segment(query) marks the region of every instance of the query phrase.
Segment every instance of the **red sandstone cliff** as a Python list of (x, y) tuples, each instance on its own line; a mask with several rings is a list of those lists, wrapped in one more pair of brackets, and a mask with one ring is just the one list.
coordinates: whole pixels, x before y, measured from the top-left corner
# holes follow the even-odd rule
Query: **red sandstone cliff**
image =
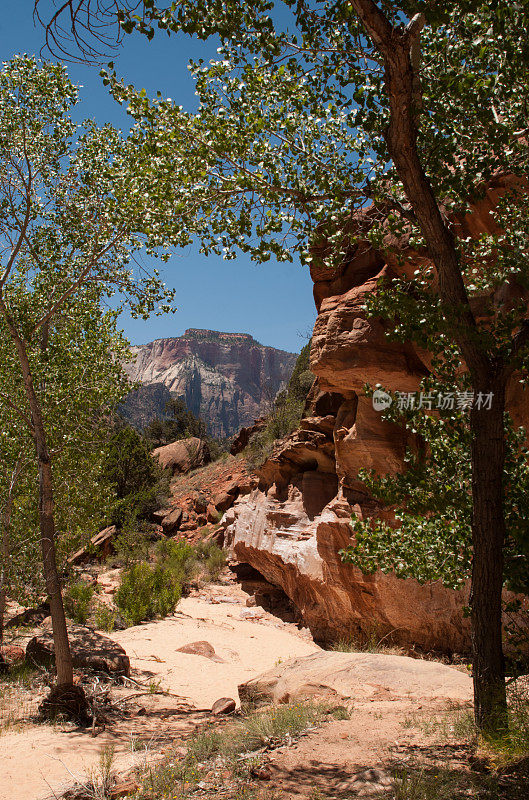
[[(318, 379), (309, 399), (308, 413), (297, 432), (281, 443), (261, 471), (261, 487), (228, 511), (224, 524), (226, 542), (240, 561), (248, 562), (271, 582), (281, 587), (300, 610), (304, 619), (318, 638), (326, 641), (373, 629), (381, 636), (389, 635), (405, 644), (447, 651), (468, 650), (468, 621), (463, 618), (464, 596), (436, 584), (419, 585), (414, 579), (405, 581), (380, 573), (365, 577), (354, 567), (342, 564), (337, 552), (350, 542), (350, 514), (362, 515), (377, 509), (357, 478), (362, 467), (390, 473), (402, 468), (406, 444), (406, 432), (382, 420), (362, 390), (366, 382), (405, 392), (416, 391), (429, 366), (428, 353), (419, 352), (413, 345), (390, 342), (383, 321), (367, 318), (363, 309), (366, 296), (375, 291), (380, 278), (413, 272), (424, 255), (407, 248), (402, 262), (389, 252), (377, 251), (366, 241), (357, 242), (341, 270), (329, 269), (321, 258), (311, 270), (318, 313), (312, 339), (311, 368)], [(492, 189), (470, 217), (456, 222), (462, 235), (475, 235), (495, 228), (490, 212), (500, 189)], [(517, 424), (529, 423), (529, 394), (513, 379), (508, 395), (508, 406)], [(369, 211), (354, 223), (369, 225)]]

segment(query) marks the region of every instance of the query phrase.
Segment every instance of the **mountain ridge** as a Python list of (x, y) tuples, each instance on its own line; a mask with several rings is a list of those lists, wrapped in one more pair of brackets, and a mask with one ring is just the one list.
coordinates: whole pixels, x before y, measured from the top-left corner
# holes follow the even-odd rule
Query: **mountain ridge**
[[(270, 406), (276, 394), (288, 380), (297, 358), (297, 354), (258, 343), (251, 334), (196, 328), (189, 328), (180, 336), (158, 338), (146, 344), (131, 346), (132, 360), (123, 366), (132, 383), (139, 383), (142, 387), (159, 385), (161, 391), (149, 393), (150, 411), (138, 417), (134, 408), (134, 394), (125, 404), (125, 416), (139, 428), (148, 423), (148, 413), (163, 416), (164, 409), (151, 402), (156, 397), (168, 399), (161, 386), (172, 396), (182, 399), (190, 411), (203, 419), (212, 435), (222, 438), (230, 437), (241, 428), (250, 424)], [(141, 399), (141, 393), (135, 397)]]

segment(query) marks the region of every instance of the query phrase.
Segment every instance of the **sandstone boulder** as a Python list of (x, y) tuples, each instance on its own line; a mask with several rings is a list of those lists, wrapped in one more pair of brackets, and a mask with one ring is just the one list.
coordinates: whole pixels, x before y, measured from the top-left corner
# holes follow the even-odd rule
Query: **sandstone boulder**
[(214, 648), (208, 641), (198, 641), (184, 645), (177, 649), (177, 652), (193, 655), (201, 656), (218, 662), (222, 662), (221, 658), (217, 656)]
[(206, 512), (208, 505), (208, 498), (203, 494), (199, 494), (193, 501), (193, 506), (194, 510), (197, 514), (201, 514)]
[(254, 422), (253, 425), (247, 427), (243, 427), (234, 438), (230, 446), (230, 452), (232, 455), (236, 455), (243, 451), (249, 443), (250, 440), (254, 434), (262, 430), (267, 424), (267, 417), (261, 417)]
[[(124, 649), (117, 643), (108, 637), (81, 626), (72, 626), (69, 630), (70, 644), (74, 669), (88, 669), (115, 675), (130, 675), (130, 661)], [(26, 658), (29, 662), (50, 668), (54, 663), (55, 658), (53, 638), (51, 632), (41, 632), (29, 641), (26, 648)]]
[(187, 473), (191, 470), (205, 465), (211, 460), (209, 448), (206, 442), (196, 437), (189, 437), (155, 449), (153, 452), (153, 456), (158, 459), (161, 466), (173, 474)]
[(176, 507), (163, 517), (162, 522), (161, 522), (163, 531), (166, 535), (170, 535), (176, 532), (180, 527), (183, 517), (183, 513), (182, 508)]
[(472, 681), (470, 677), (454, 668), (435, 662), (399, 656), (365, 653), (349, 653), (321, 651), (305, 656), (291, 659), (244, 683), (238, 687), (241, 700), (257, 697), (275, 703), (287, 703), (310, 699), (318, 699), (347, 701), (373, 699), (447, 700), (460, 703), (470, 701), (472, 697)]
[(318, 485), (323, 474), (306, 472), (293, 477), (282, 492), (273, 487), (266, 493), (257, 489), (233, 507), (223, 520), (224, 545), (239, 562), (249, 564), (270, 584), (281, 588), (293, 604), (317, 641), (328, 644), (339, 639), (365, 635), (404, 645), (445, 652), (465, 652), (469, 645), (469, 620), (463, 616), (462, 608), (468, 601), (466, 591), (454, 592), (437, 583), (421, 585), (415, 580), (403, 580), (381, 573), (366, 576), (358, 569), (341, 561), (339, 551), (351, 543), (351, 515), (355, 509), (343, 498), (335, 498), (322, 507), (332, 490), (332, 486)]
[(9, 668), (15, 665), (23, 663), (25, 659), (25, 652), (24, 648), (17, 645), (6, 645), (0, 648), (0, 673), (5, 673), (9, 671)]
[(217, 716), (229, 714), (234, 712), (236, 707), (236, 702), (231, 698), (223, 697), (214, 702), (211, 710), (213, 715)]
[(117, 527), (113, 525), (102, 530), (91, 537), (89, 545), (80, 549), (68, 558), (68, 563), (74, 565), (83, 563), (94, 557), (101, 559), (107, 558), (114, 550), (113, 545), (113, 541), (117, 533)]
[(236, 495), (232, 492), (226, 492), (222, 492), (214, 496), (213, 500), (213, 504), (219, 513), (223, 513), (232, 506), (235, 500)]

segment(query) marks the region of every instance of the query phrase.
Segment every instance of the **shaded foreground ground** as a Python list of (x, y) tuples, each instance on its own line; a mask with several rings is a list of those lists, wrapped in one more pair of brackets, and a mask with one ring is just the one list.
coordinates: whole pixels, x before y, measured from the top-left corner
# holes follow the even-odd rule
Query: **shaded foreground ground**
[[(194, 733), (204, 728), (224, 735), (235, 724), (229, 720), (213, 723), (209, 708), (221, 696), (238, 698), (237, 685), (269, 670), (283, 676), (287, 670), (286, 660), (321, 653), (308, 634), (260, 609), (246, 606), (247, 595), (234, 582), (206, 587), (181, 602), (175, 614), (161, 621), (140, 625), (111, 635), (128, 651), (132, 665), (131, 682), (110, 688), (111, 704), (106, 707), (106, 727), (97, 727), (95, 734), (66, 725), (51, 726), (31, 722), (38, 700), (25, 693), (4, 694), (0, 719), (9, 719), (1, 735), (0, 800), (41, 800), (58, 796), (77, 781), (89, 786), (90, 776), (99, 781), (101, 755), (115, 747), (113, 769), (122, 774), (144, 764), (178, 763), (193, 745)], [(350, 698), (345, 701), (314, 681), (309, 687), (313, 702), (342, 703), (343, 714), (325, 713), (301, 735), (280, 737), (265, 744), (248, 763), (242, 755), (243, 778), (235, 780), (219, 755), (200, 754), (188, 780), (175, 783), (172, 791), (140, 791), (141, 800), (205, 798), (232, 800), (345, 800), (356, 797), (384, 797), (397, 800), (525, 800), (529, 796), (527, 766), (523, 761), (499, 773), (489, 774), (493, 764), (485, 758), (477, 758), (469, 740), (470, 678), (461, 673), (452, 700), (447, 692), (421, 694), (401, 680), (405, 663), (396, 656), (372, 655), (365, 659), (371, 666), (371, 674), (350, 687)], [(215, 659), (177, 652), (179, 646), (205, 640), (215, 648)], [(99, 582), (112, 586), (113, 576), (111, 572)], [(379, 680), (373, 674), (381, 664)], [(105, 687), (95, 686), (104, 695)]]
[[(155, 752), (174, 742), (175, 738), (192, 730), (210, 714), (195, 709), (209, 709), (214, 701), (223, 696), (237, 697), (237, 685), (282, 660), (319, 650), (308, 634), (301, 634), (294, 625), (283, 623), (260, 609), (246, 609), (246, 595), (234, 585), (212, 587), (199, 596), (184, 598), (173, 617), (109, 634), (126, 648), (131, 660), (133, 683), (112, 689), (112, 698), (126, 714), (116, 713), (114, 722), (93, 739), (89, 733), (66, 726), (37, 725), (23, 719), (35, 716), (39, 699), (23, 694), (4, 697), (4, 718), (9, 717), (10, 726), (1, 734), (0, 800), (36, 800), (57, 794), (74, 780), (98, 769), (101, 750), (108, 744), (115, 745), (115, 767), (125, 769), (144, 760), (146, 751)], [(175, 652), (179, 647), (198, 640), (207, 640), (212, 644), (220, 660), (215, 662), (204, 657)], [(153, 694), (158, 689), (169, 690), (170, 695)]]

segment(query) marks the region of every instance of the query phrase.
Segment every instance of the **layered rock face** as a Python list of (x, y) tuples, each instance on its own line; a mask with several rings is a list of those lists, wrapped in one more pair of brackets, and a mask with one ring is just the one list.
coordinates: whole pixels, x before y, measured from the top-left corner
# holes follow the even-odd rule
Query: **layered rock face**
[[(383, 421), (364, 393), (364, 384), (380, 384), (391, 391), (414, 392), (429, 369), (428, 353), (420, 352), (411, 344), (392, 343), (386, 336), (383, 321), (366, 318), (364, 307), (366, 296), (375, 291), (380, 279), (414, 271), (424, 256), (404, 246), (404, 260), (375, 249), (367, 242), (359, 241), (341, 270), (329, 269), (321, 259), (311, 270), (318, 313), (312, 340), (311, 367), (317, 379), (309, 397), (306, 414), (299, 430), (281, 443), (262, 468), (260, 488), (227, 512), (224, 537), (238, 559), (249, 563), (268, 580), (286, 591), (319, 641), (327, 642), (359, 633), (445, 652), (469, 650), (469, 623), (461, 613), (466, 597), (436, 584), (419, 585), (415, 580), (402, 580), (380, 573), (365, 577), (356, 568), (342, 563), (338, 551), (350, 544), (350, 514), (389, 516), (387, 510), (376, 506), (357, 477), (360, 468), (393, 474), (403, 469), (407, 438), (405, 430)], [(472, 217), (458, 222), (462, 235), (474, 235), (494, 228), (490, 212), (495, 202), (495, 189), (480, 203)], [(529, 427), (529, 395), (514, 378), (507, 394), (509, 408), (516, 423)], [(369, 211), (355, 222), (360, 227), (369, 224)]]
[(244, 426), (248, 426), (266, 410), (280, 388), (289, 378), (297, 358), (294, 354), (261, 345), (248, 334), (226, 333), (204, 330), (188, 329), (183, 336), (156, 340), (148, 344), (131, 348), (135, 359), (124, 367), (131, 380), (146, 385), (160, 384), (174, 396), (182, 399), (190, 410), (205, 421), (212, 435), (220, 437), (231, 436)]

